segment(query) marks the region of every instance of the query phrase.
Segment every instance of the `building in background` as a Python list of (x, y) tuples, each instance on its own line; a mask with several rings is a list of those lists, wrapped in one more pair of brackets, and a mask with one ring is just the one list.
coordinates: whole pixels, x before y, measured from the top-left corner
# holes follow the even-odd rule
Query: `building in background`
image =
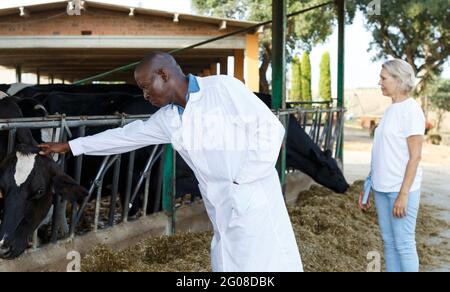
[[(240, 21), (134, 7), (108, 4), (91, 1), (84, 1), (83, 7), (78, 13), (66, 2), (59, 2), (10, 8), (0, 9), (0, 66), (15, 70), (14, 82), (23, 81), (24, 74), (35, 74), (37, 83), (59, 80), (71, 82), (138, 61), (146, 54), (154, 50), (165, 51), (181, 48), (244, 28), (252, 26), (253, 22)], [(257, 31), (250, 32), (234, 36), (174, 55), (184, 72), (204, 76), (218, 74), (230, 74), (244, 81), (251, 90), (258, 91), (259, 86), (258, 53), (259, 44)], [(132, 72), (126, 71), (107, 77), (108, 81), (134, 82)], [(12, 78), (10, 73), (0, 83), (10, 83)]]

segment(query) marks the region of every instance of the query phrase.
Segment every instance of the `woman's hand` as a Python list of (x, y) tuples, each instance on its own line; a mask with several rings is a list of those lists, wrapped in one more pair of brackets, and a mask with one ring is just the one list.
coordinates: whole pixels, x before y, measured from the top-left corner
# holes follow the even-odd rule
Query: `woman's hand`
[(393, 216), (397, 218), (402, 218), (406, 216), (407, 212), (408, 198), (408, 194), (399, 193), (399, 194), (395, 202), (393, 212)]
[(363, 204), (362, 201), (364, 194), (363, 190), (360, 194), (359, 199), (359, 208), (364, 211), (366, 212), (371, 208), (371, 204), (369, 199), (367, 203), (368, 204)]
[(70, 148), (69, 143), (65, 142), (67, 143), (46, 143), (38, 145), (38, 147), (42, 150), (38, 153), (41, 155), (47, 156), (53, 153), (62, 153), (60, 154), (66, 153), (70, 151)]

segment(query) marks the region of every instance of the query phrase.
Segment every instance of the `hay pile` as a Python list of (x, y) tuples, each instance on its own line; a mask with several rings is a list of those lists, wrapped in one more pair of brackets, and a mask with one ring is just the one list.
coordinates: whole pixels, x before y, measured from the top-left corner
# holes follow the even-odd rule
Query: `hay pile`
[[(371, 251), (377, 251), (383, 254), (382, 244), (377, 223), (375, 209), (365, 214), (357, 208), (357, 199), (363, 183), (359, 181), (352, 185), (346, 195), (338, 195), (324, 188), (314, 186), (308, 191), (300, 193), (297, 205), (290, 208), (289, 211), (301, 253), (305, 271), (366, 271), (368, 262), (367, 253)], [(212, 234), (208, 232), (197, 234), (180, 234), (170, 237), (164, 236), (148, 239), (135, 246), (122, 251), (116, 252), (105, 246), (100, 246), (82, 260), (82, 271), (211, 271), (209, 251)], [(450, 227), (447, 223), (430, 217), (432, 210), (428, 207), (422, 206), (417, 228), (419, 253), (423, 269), (433, 265), (442, 252), (439, 247), (428, 244), (429, 236), (437, 236), (440, 230)]]
[(115, 252), (111, 248), (104, 245), (98, 246), (93, 252), (83, 259), (82, 264), (82, 271), (93, 272), (152, 272), (158, 271), (165, 272), (185, 271), (196, 272), (206, 272), (211, 270), (209, 248), (212, 237), (212, 233), (207, 232), (198, 234), (191, 233), (181, 234), (177, 234), (173, 236), (160, 236), (151, 238), (143, 241), (138, 244), (123, 251)]

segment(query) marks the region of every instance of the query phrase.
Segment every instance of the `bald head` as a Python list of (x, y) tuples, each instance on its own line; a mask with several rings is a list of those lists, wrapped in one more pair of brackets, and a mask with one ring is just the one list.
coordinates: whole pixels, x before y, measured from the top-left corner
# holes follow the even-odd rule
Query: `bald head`
[(144, 91), (144, 98), (148, 100), (155, 106), (163, 106), (169, 103), (176, 102), (182, 96), (182, 92), (186, 86), (186, 77), (174, 58), (170, 54), (162, 52), (153, 52), (144, 57), (136, 68), (134, 73), (137, 84)]
[(175, 69), (179, 68), (179, 66), (173, 56), (167, 53), (161, 52), (152, 52), (144, 57), (140, 62), (135, 71), (138, 71), (152, 69), (156, 69), (164, 68), (168, 70), (171, 69)]

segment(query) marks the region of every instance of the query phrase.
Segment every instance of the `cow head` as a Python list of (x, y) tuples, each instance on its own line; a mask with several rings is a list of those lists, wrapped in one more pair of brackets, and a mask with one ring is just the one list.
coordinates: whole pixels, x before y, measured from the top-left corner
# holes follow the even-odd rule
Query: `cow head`
[(332, 157), (332, 153), (330, 150), (322, 151), (319, 149), (311, 148), (311, 154), (314, 158), (316, 166), (316, 172), (314, 176), (314, 180), (320, 184), (339, 193), (345, 193), (349, 187), (341, 170), (338, 165), (336, 160)]
[[(35, 117), (45, 117), (49, 115), (46, 109), (41, 103), (36, 100), (32, 98), (18, 98), (16, 103), (20, 108), (24, 117), (30, 118)], [(53, 128), (44, 128), (42, 129), (35, 129), (31, 130), (32, 135), (35, 140), (39, 143), (49, 142), (53, 142), (52, 138), (53, 138)]]
[(45, 218), (52, 204), (54, 195), (62, 196), (65, 199), (72, 201), (81, 201), (87, 195), (87, 191), (76, 183), (73, 179), (63, 173), (55, 162), (49, 158), (38, 155), (39, 149), (34, 146), (27, 146), (22, 144), (17, 146), (16, 150), (13, 154), (8, 155), (0, 166), (0, 192), (3, 198), (4, 204), (4, 212), (1, 224), (0, 233), (0, 257), (10, 259), (17, 257), (24, 252), (28, 245), (28, 240), (34, 231)]

